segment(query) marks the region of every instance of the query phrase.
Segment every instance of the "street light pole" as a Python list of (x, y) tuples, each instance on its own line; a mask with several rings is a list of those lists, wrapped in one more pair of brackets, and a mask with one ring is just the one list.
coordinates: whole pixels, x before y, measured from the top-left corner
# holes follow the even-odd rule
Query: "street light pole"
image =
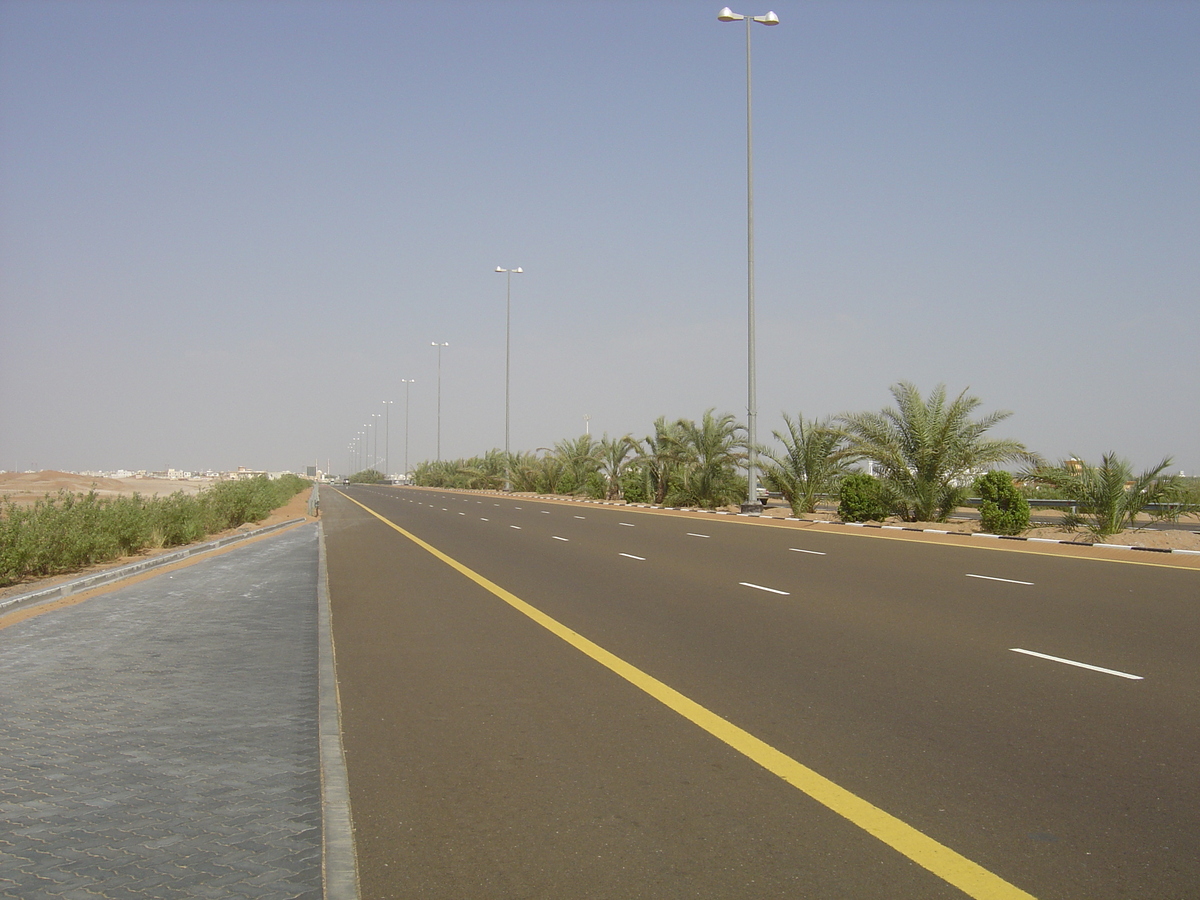
[(381, 402), (385, 405), (385, 443), (384, 470), (385, 479), (391, 477), (389, 470), (390, 468), (390, 405), (392, 405), (393, 401), (386, 400)]
[(373, 471), (379, 460), (378, 453), (378, 433), (377, 422), (373, 420), (383, 416), (381, 414), (371, 414), (372, 420), (372, 424), (374, 428), (374, 440), (371, 467), (370, 467)]
[(743, 507), (744, 513), (762, 509), (758, 499), (758, 463), (756, 429), (757, 410), (756, 387), (756, 353), (754, 267), (754, 226), (753, 203), (754, 192), (753, 169), (751, 49), (751, 23), (756, 22), (769, 26), (780, 24), (777, 16), (772, 10), (763, 16), (746, 16), (733, 13), (728, 6), (718, 12), (718, 19), (723, 22), (746, 21), (747, 169), (747, 313), (748, 319), (747, 340), (748, 390), (747, 427), (748, 451), (748, 498)]
[(511, 329), (511, 274), (523, 274), (523, 269), (519, 267), (508, 269), (497, 266), (494, 272), (506, 274), (507, 285), (506, 296), (506, 350), (505, 383), (505, 489), (509, 493), (512, 489), (511, 478), (510, 453), (510, 351), (511, 343), (510, 339)]
[(405, 465), (404, 476), (407, 482), (409, 475), (409, 389), (414, 380), (402, 379), (402, 383), (405, 384)]
[(430, 345), (437, 348), (437, 436), (436, 440), (437, 452), (437, 461), (441, 462), (440, 447), (441, 417), (441, 358), (442, 348), (449, 346), (448, 342), (435, 342)]

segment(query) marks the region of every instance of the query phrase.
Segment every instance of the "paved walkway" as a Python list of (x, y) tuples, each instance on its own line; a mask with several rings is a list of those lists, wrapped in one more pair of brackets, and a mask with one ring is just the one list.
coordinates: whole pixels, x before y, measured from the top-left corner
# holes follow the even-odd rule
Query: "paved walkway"
[(0, 630), (0, 898), (172, 898), (176, 897), (319, 898), (322, 892), (322, 814), (318, 714), (319, 683), (318, 530), (311, 524)]

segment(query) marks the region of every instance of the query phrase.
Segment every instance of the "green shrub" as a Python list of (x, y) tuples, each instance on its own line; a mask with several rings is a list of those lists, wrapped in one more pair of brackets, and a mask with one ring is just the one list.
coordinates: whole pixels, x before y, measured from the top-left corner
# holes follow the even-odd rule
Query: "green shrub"
[(290, 474), (272, 481), (263, 476), (249, 481), (224, 482), (196, 497), (177, 492), (164, 498), (143, 498), (135, 493), (132, 497), (102, 498), (95, 493), (47, 495), (30, 506), (19, 506), (6, 499), (0, 505), (0, 586), (26, 577), (64, 573), (153, 547), (177, 546), (203, 539), (207, 534), (261, 520), (309, 485), (309, 481)]
[(1002, 535), (1017, 535), (1030, 526), (1030, 510), (1029, 503), (1014, 483), (1011, 475), (1004, 471), (992, 471), (976, 479), (974, 488), (982, 500), (980, 509), (982, 529), (988, 533)]
[(585, 495), (590, 499), (600, 500), (605, 499), (607, 495), (608, 487), (606, 480), (600, 472), (592, 472), (587, 475), (584, 488)]
[(838, 512), (843, 522), (883, 521), (889, 514), (880, 480), (865, 473), (853, 473), (842, 478), (839, 487), (839, 500)]
[(649, 503), (652, 497), (648, 470), (643, 466), (634, 465), (629, 467), (621, 478), (621, 494), (627, 503)]
[(350, 483), (363, 484), (377, 484), (385, 481), (385, 476), (376, 470), (372, 469), (367, 469), (351, 475), (348, 479)]

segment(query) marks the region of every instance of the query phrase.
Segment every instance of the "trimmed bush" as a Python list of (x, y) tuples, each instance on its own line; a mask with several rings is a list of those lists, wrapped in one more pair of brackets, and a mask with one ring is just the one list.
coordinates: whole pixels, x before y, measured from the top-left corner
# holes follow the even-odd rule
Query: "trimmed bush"
[(1015, 485), (1011, 475), (1004, 471), (992, 471), (976, 479), (974, 486), (982, 501), (980, 509), (982, 529), (988, 533), (1002, 535), (1016, 535), (1030, 527), (1030, 505)]
[(844, 522), (883, 521), (888, 515), (888, 509), (884, 498), (883, 487), (879, 479), (864, 473), (855, 473), (846, 476), (840, 481), (838, 514)]

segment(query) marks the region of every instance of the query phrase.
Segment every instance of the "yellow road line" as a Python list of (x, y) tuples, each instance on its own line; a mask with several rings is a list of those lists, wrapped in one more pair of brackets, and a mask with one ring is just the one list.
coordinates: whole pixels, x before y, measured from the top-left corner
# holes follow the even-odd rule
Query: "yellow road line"
[(342, 495), (417, 545), (558, 637), (788, 783), (976, 900), (1032, 900), (1032, 896), (986, 869), (800, 763), (557, 621), (348, 495)]

